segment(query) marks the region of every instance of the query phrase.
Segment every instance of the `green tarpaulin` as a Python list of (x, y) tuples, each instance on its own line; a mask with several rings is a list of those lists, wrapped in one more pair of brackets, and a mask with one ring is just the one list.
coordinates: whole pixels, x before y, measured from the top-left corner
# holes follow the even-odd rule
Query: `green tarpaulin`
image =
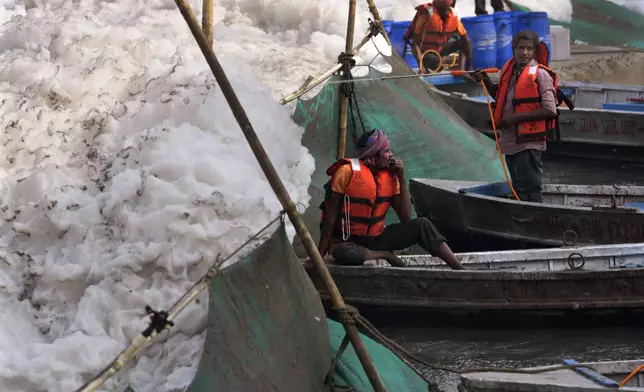
[[(390, 351), (383, 346), (367, 337), (361, 335), (383, 382), (388, 391), (428, 392), (428, 383)], [(342, 386), (350, 385), (358, 392), (371, 392), (373, 389), (352, 346), (349, 344), (337, 364), (333, 379), (335, 385)], [(339, 323), (328, 319), (329, 333), (331, 344), (331, 350), (336, 353), (345, 335), (344, 327)]]
[[(593, 45), (622, 47), (624, 44), (644, 49), (644, 15), (606, 0), (572, 0), (573, 10), (572, 23), (550, 20), (551, 25), (562, 25), (570, 30), (571, 40), (578, 40)], [(515, 11), (534, 11), (516, 4), (512, 3)]]

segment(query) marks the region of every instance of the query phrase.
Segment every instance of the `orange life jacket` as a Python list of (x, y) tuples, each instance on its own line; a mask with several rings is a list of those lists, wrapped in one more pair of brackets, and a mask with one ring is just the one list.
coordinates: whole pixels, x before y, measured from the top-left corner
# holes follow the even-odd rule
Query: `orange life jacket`
[[(548, 48), (541, 41), (534, 54), (538, 65), (524, 67), (516, 82), (512, 103), (516, 113), (524, 113), (533, 111), (541, 107), (541, 98), (537, 81), (539, 68), (546, 70), (553, 79), (555, 92), (558, 88), (558, 81), (556, 73), (547, 66)], [(557, 117), (552, 119), (523, 122), (517, 125), (517, 142), (553, 139), (557, 124)], [(499, 81), (494, 112), (494, 120), (497, 124), (501, 121), (514, 66), (516, 62), (513, 56), (502, 68)], [(555, 102), (558, 99), (555, 94)]]
[(324, 200), (320, 206), (321, 212), (321, 227), (325, 218), (325, 209), (331, 198), (332, 193), (331, 184), (334, 175), (340, 167), (347, 164), (351, 165), (352, 173), (350, 182), (343, 196), (344, 200), (338, 217), (333, 228), (332, 237), (337, 239), (342, 238), (345, 242), (351, 236), (377, 236), (383, 233), (385, 225), (385, 217), (392, 202), (393, 197), (397, 187), (397, 178), (387, 170), (379, 170), (375, 179), (372, 171), (357, 158), (352, 159), (341, 159), (327, 169), (327, 175), (332, 176), (331, 180), (325, 185), (326, 191)]
[[(435, 50), (440, 52), (443, 46), (458, 29), (458, 19), (451, 9), (446, 22), (443, 21), (432, 3), (427, 3), (416, 7), (417, 13), (403, 36), (403, 40), (407, 41), (411, 40), (413, 44), (418, 45), (423, 53), (428, 50)], [(417, 24), (422, 22), (420, 19), (421, 15), (427, 15), (421, 34), (415, 34)]]

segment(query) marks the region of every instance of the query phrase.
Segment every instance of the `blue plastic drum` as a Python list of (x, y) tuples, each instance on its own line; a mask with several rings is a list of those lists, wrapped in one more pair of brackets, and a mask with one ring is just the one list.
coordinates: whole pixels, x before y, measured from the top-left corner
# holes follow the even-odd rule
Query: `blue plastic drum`
[[(390, 40), (392, 45), (392, 50), (400, 56), (402, 56), (405, 44), (403, 40), (404, 34), (411, 23), (411, 21), (395, 21), (391, 23), (391, 31), (389, 35)], [(410, 52), (410, 48), (408, 47), (406, 52)]]
[(531, 30), (537, 33), (539, 39), (547, 45), (549, 51), (548, 60), (549, 62), (551, 58), (550, 52), (552, 51), (551, 47), (550, 32), (550, 26), (547, 12), (522, 12), (517, 14), (515, 33), (524, 30)]
[(502, 68), (505, 63), (513, 56), (512, 41), (514, 33), (516, 18), (516, 13), (511, 11), (509, 12), (496, 12), (493, 14), (496, 32), (497, 42), (496, 41), (497, 50), (496, 68)]
[(465, 17), (460, 19), (466, 30), (472, 45), (472, 64), (475, 69), (480, 68), (492, 68), (496, 67), (497, 61), (497, 35), (493, 16), (489, 15), (482, 15), (474, 17)]

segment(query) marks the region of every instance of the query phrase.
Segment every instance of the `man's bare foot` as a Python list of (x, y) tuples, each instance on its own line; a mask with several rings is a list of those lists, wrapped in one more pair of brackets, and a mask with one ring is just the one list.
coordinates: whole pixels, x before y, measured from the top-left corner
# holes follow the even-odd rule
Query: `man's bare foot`
[(365, 253), (365, 260), (382, 259), (386, 260), (390, 265), (397, 267), (406, 267), (406, 264), (397, 256), (393, 252), (387, 251), (381, 251), (367, 250)]

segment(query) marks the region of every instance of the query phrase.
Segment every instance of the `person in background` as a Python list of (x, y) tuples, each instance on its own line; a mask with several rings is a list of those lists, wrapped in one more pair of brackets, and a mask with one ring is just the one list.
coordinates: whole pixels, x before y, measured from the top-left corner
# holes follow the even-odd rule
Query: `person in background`
[[(464, 27), (452, 8), (453, 0), (435, 0), (430, 3), (426, 3), (416, 7), (416, 14), (410, 25), (403, 36), (403, 41), (409, 44), (423, 74), (429, 71), (440, 70), (442, 66), (442, 57), (459, 51), (459, 68), (471, 70), (471, 62), (472, 54), (471, 43)], [(433, 54), (422, 55), (429, 50), (433, 50), (439, 53), (441, 58)]]
[[(321, 233), (318, 247), (322, 256), (329, 253), (340, 263), (352, 265), (362, 265), (366, 260), (385, 259), (393, 266), (404, 267), (405, 263), (392, 252), (418, 244), (433, 255), (440, 257), (453, 269), (464, 269), (447, 244), (445, 239), (428, 218), (412, 219), (412, 207), (402, 160), (392, 155), (388, 139), (384, 131), (375, 129), (358, 139), (359, 158), (349, 159), (342, 159), (333, 164), (326, 172), (332, 179), (325, 185), (326, 191), (325, 199), (321, 205)], [(391, 205), (401, 221), (385, 227), (385, 217)]]
[(502, 67), (498, 85), (493, 85), (488, 75), (481, 71), (472, 73), (470, 82), (483, 81), (491, 96), (495, 97), (494, 121), (499, 132), (499, 143), (502, 151), (505, 155), (513, 186), (521, 201), (543, 202), (542, 191), (543, 153), (546, 149), (546, 140), (554, 136), (557, 118), (557, 75), (547, 66), (548, 50), (546, 44), (540, 42), (537, 34), (530, 30), (524, 30), (513, 36), (513, 57)]
[[(486, 15), (488, 14), (486, 10), (486, 0), (475, 0), (475, 13), (477, 16), (482, 15)], [(494, 12), (502, 12), (504, 11), (504, 7), (503, 0), (491, 0), (491, 4), (493, 8)]]

